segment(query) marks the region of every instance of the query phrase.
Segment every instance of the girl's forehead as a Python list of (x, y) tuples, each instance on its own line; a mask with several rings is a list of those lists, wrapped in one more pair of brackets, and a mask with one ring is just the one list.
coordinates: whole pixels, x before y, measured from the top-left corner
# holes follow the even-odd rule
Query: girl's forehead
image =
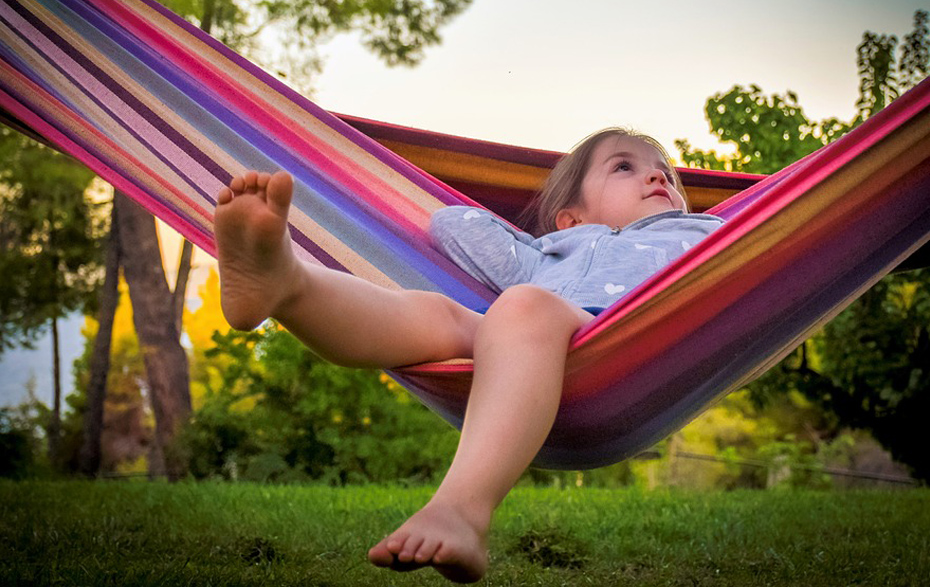
[(665, 162), (665, 157), (656, 147), (641, 139), (636, 137), (617, 135), (604, 137), (593, 150), (590, 162), (595, 164), (603, 162), (616, 155), (624, 154), (648, 159), (655, 159), (656, 161)]

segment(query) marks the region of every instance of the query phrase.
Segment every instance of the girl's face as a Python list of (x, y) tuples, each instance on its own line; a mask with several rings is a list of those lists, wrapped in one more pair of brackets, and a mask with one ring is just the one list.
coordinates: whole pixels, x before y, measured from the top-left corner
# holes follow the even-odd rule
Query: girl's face
[(637, 138), (617, 136), (603, 138), (591, 154), (588, 169), (582, 183), (580, 201), (573, 206), (560, 211), (556, 219), (558, 228), (562, 229), (581, 224), (600, 224), (621, 228), (644, 217), (672, 210), (687, 210), (684, 199), (674, 184), (674, 176), (663, 155), (652, 146)]

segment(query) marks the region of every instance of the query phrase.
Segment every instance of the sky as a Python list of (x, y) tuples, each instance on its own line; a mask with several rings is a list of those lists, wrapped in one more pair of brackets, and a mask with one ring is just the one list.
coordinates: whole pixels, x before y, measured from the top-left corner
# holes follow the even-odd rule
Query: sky
[(615, 0), (474, 0), (473, 5), (442, 31), (443, 45), (427, 49), (425, 60), (416, 68), (389, 68), (367, 53), (354, 35), (343, 35), (323, 48), (326, 65), (315, 86), (315, 101), (329, 110), (420, 128), (529, 147), (565, 151), (594, 130), (613, 125), (630, 126), (654, 136), (674, 155), (674, 139), (685, 137), (704, 149), (716, 145), (702, 114), (707, 97), (738, 84), (756, 84), (769, 93), (793, 90), (810, 119), (833, 117), (852, 119), (857, 96), (856, 48), (866, 30), (903, 36), (911, 30), (915, 9), (930, 9), (930, 3), (901, 0), (791, 0), (735, 3), (730, 0), (631, 2)]
[[(634, 2), (615, 0), (474, 0), (472, 6), (442, 30), (443, 44), (427, 49), (425, 59), (416, 68), (388, 67), (363, 49), (356, 34), (341, 35), (320, 49), (326, 66), (315, 82), (313, 99), (325, 109), (434, 131), (535, 148), (564, 151), (595, 130), (608, 126), (625, 125), (654, 136), (675, 156), (674, 139), (687, 138), (700, 149), (717, 147), (702, 113), (707, 97), (737, 85), (757, 84), (767, 93), (795, 92), (806, 115), (814, 121), (828, 117), (853, 118), (858, 91), (856, 49), (865, 30), (896, 35), (900, 39), (910, 31), (916, 9), (930, 10), (930, 0), (799, 0), (736, 2), (729, 0)], [(0, 356), (0, 406), (15, 404), (24, 399), (26, 380), (35, 375), (39, 397), (50, 398), (50, 350), (44, 345), (38, 351), (19, 351)], [(67, 374), (79, 347), (80, 319), (74, 319), (62, 332), (68, 343), (62, 364)], [(199, 254), (189, 294), (206, 278), (209, 258)], [(175, 240), (163, 229), (169, 275), (177, 258)], [(71, 375), (63, 376), (66, 392), (71, 386)]]

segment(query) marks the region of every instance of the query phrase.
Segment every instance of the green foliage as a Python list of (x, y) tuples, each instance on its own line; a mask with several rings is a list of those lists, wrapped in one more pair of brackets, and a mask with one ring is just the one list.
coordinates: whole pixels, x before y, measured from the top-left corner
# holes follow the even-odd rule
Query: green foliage
[(735, 86), (725, 93), (719, 93), (709, 98), (705, 106), (705, 114), (712, 132), (721, 142), (731, 144), (735, 149), (735, 155), (720, 155), (713, 150), (694, 149), (686, 139), (675, 140), (683, 162), (687, 167), (768, 174), (776, 172), (838, 138), (884, 107), (899, 95), (925, 78), (930, 70), (930, 32), (927, 27), (928, 13), (919, 9), (914, 15), (914, 30), (907, 35), (901, 49), (899, 62), (895, 63), (895, 51), (898, 41), (895, 35), (881, 35), (866, 31), (857, 50), (857, 66), (860, 79), (857, 117), (848, 123), (832, 117), (818, 122), (809, 120), (805, 115), (794, 92), (767, 95), (757, 85)]
[(860, 114), (860, 118), (864, 119), (883, 109), (888, 104), (898, 96), (894, 54), (898, 39), (893, 35), (879, 35), (868, 31), (864, 33), (863, 42), (857, 47), (858, 55), (857, 65), (860, 78), (860, 97), (856, 104)]
[(659, 447), (660, 459), (634, 464), (637, 481), (650, 488), (658, 486), (710, 489), (763, 489), (787, 484), (793, 487), (822, 488), (831, 484), (830, 478), (821, 474), (825, 467), (849, 468), (850, 464), (840, 449), (848, 440), (821, 436), (819, 431), (833, 427), (833, 420), (818, 406), (796, 391), (786, 393), (781, 390), (763, 403), (758, 402), (753, 394), (744, 390), (723, 398)]
[(85, 198), (84, 192), (93, 178), (92, 173), (72, 160), (5, 127), (0, 127), (0, 275), (16, 277), (0, 280), (0, 354), (5, 349), (28, 344), (41, 334), (52, 319), (93, 304), (95, 290), (101, 279), (99, 237), (104, 229), (99, 209)]
[(800, 488), (827, 489), (831, 487), (831, 480), (829, 475), (824, 472), (823, 464), (819, 462), (815, 454), (811, 443), (798, 440), (794, 435), (788, 435), (784, 440), (773, 442), (760, 447), (759, 454), (769, 465), (767, 471), (767, 487), (783, 487)]
[(32, 430), (14, 421), (8, 408), (0, 408), (0, 477), (19, 479), (27, 477), (34, 467), (35, 455), (35, 444)]
[(901, 55), (898, 67), (899, 69), (898, 82), (901, 89), (905, 91), (916, 85), (930, 73), (930, 30), (927, 25), (930, 15), (927, 11), (919, 10), (914, 15), (914, 30), (904, 37), (904, 43), (901, 48)]
[(0, 477), (19, 479), (48, 477), (50, 474), (49, 465), (44, 453), (44, 430), (48, 421), (49, 409), (34, 396), (34, 382), (28, 385), (29, 399), (18, 406), (0, 408)]
[(736, 147), (736, 155), (722, 156), (712, 150), (706, 151), (692, 148), (688, 140), (680, 139), (674, 142), (680, 152), (683, 163), (689, 167), (766, 174), (772, 173), (811, 153), (850, 128), (836, 119), (828, 119), (818, 123), (810, 121), (804, 114), (794, 93), (765, 95), (759, 86), (753, 85), (748, 88), (736, 85), (726, 93), (718, 93), (707, 100), (705, 114), (713, 132), (722, 143), (730, 143)]
[(785, 389), (797, 389), (830, 412), (841, 425), (870, 430), (895, 459), (912, 467), (914, 476), (925, 481), (930, 480), (930, 457), (925, 450), (925, 419), (930, 410), (930, 370), (927, 365), (930, 354), (930, 269), (889, 276), (877, 284), (825, 327), (824, 331), (803, 345), (784, 361), (752, 385), (752, 389), (760, 400), (765, 402)]
[(343, 369), (318, 359), (288, 333), (271, 323), (261, 331), (214, 334), (215, 349), (206, 354), (223, 355), (231, 360), (219, 388), (208, 392), (182, 437), (195, 478), (215, 477), (280, 482), (318, 479), (337, 484), (397, 480), (420, 482), (435, 479), (451, 459), (457, 440), (458, 433), (393, 384), (388, 385), (376, 371)]

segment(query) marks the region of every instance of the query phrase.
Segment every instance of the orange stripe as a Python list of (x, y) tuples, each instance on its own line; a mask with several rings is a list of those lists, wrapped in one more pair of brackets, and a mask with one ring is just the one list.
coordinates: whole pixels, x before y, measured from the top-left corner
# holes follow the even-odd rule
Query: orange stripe
[(510, 188), (523, 189), (535, 191), (539, 189), (549, 172), (549, 169), (520, 164), (511, 163), (481, 156), (452, 152), (430, 147), (426, 147), (382, 139), (380, 143), (425, 171), (443, 180), (461, 181)]

